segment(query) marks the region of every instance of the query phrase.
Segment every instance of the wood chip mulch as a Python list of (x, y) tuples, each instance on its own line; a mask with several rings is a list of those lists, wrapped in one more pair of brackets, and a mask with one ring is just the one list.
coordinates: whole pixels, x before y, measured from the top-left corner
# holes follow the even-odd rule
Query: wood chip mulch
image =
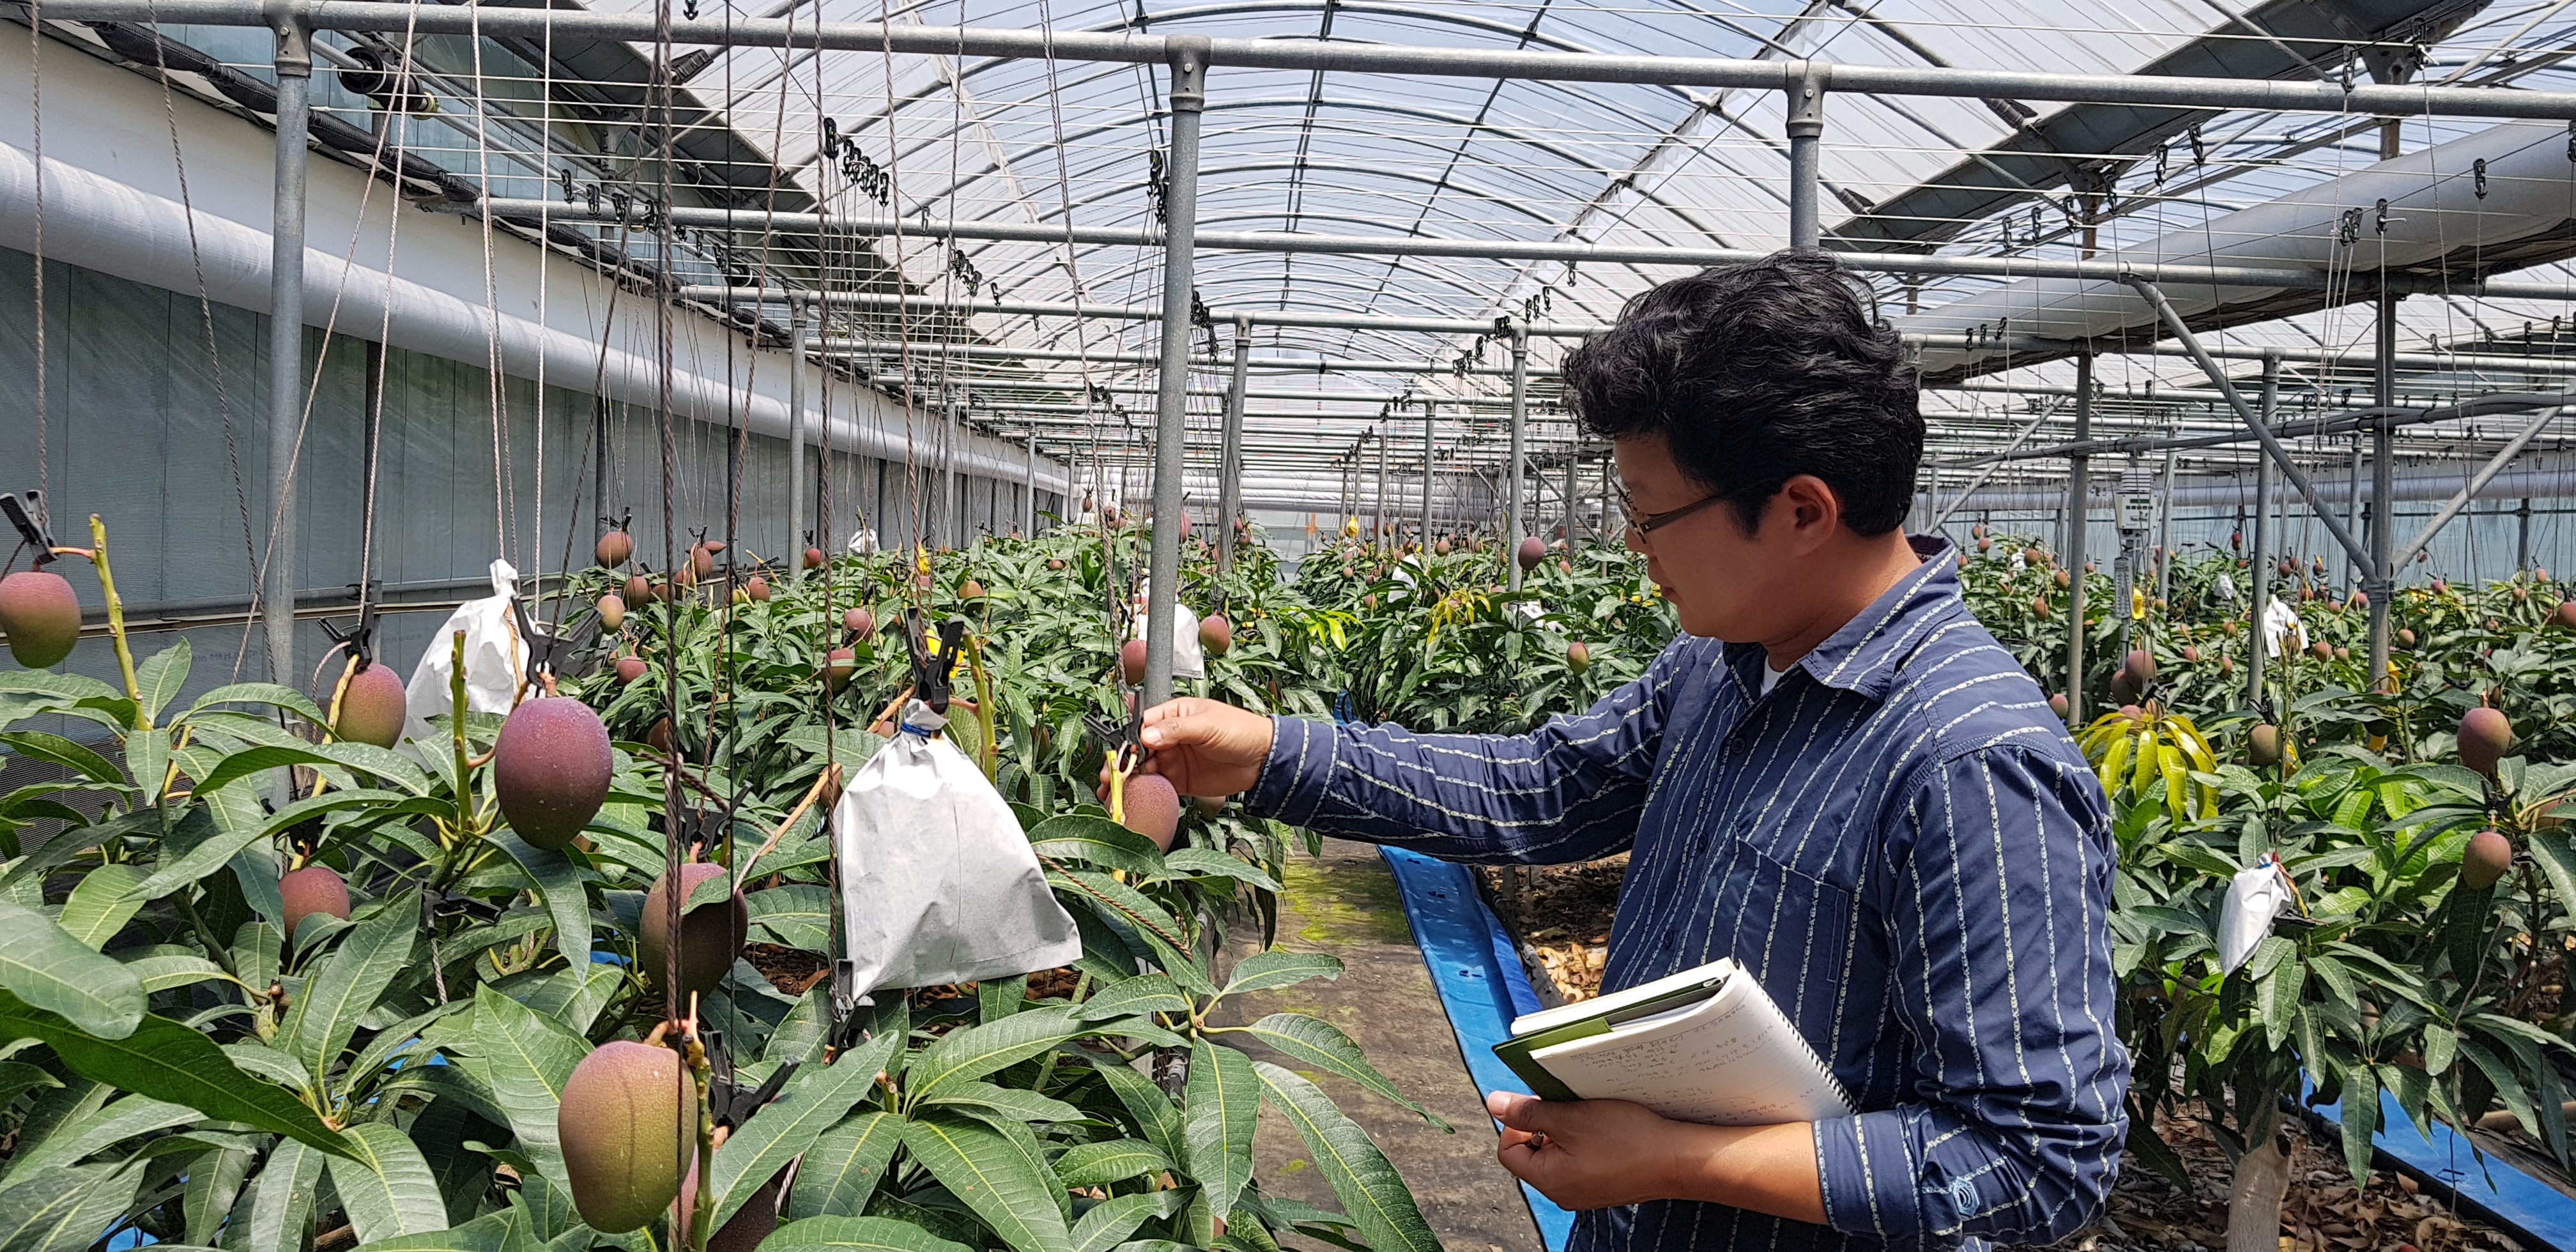
[(1532, 981), (1547, 980), (1560, 1000), (1571, 1003), (1597, 996), (1619, 889), (1629, 857), (1622, 855), (1579, 865), (1478, 869), (1487, 898), (1509, 931), (1520, 941)]
[[(2303, 1124), (2293, 1122), (2287, 1131), (2292, 1147), (2289, 1190), (2284, 1202), (2278, 1246), (2281, 1252), (2357, 1252), (2364, 1249), (2410, 1252), (2522, 1252), (2524, 1245), (2503, 1232), (2449, 1208), (2442, 1200), (2421, 1191), (2414, 1180), (2387, 1170), (2373, 1171), (2368, 1189), (2356, 1189), (2345, 1170), (2338, 1145), (2311, 1138)], [(2135, 1159), (2125, 1161), (2105, 1216), (2089, 1228), (2047, 1248), (2047, 1252), (2210, 1252), (2225, 1248), (2230, 1164), (2204, 1125), (2194, 1117), (2169, 1114), (2160, 1121), (2160, 1135), (2182, 1159), (2194, 1185), (2186, 1191)]]

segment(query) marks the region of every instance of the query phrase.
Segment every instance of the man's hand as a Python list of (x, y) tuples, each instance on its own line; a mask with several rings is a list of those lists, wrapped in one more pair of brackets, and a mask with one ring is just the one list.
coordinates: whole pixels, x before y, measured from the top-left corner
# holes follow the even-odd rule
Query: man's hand
[[(1181, 795), (1224, 798), (1250, 789), (1257, 780), (1275, 738), (1272, 718), (1203, 698), (1179, 698), (1145, 711), (1142, 739), (1150, 755), (1142, 770), (1164, 775)], [(1102, 782), (1104, 796), (1109, 769), (1104, 764)]]
[(1497, 1156), (1503, 1167), (1565, 1209), (1579, 1211), (1664, 1199), (1709, 1201), (1815, 1224), (1826, 1222), (1811, 1125), (1803, 1123), (1756, 1127), (1717, 1127), (1667, 1120), (1641, 1105), (1616, 1099), (1549, 1103), (1530, 1095), (1494, 1091), (1487, 1096), (1487, 1110), (1504, 1124)]

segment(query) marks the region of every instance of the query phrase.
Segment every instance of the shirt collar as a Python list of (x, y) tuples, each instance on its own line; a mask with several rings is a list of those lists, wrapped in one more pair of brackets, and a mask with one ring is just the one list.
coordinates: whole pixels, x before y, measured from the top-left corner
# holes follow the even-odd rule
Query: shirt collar
[[(1962, 601), (1952, 542), (1936, 536), (1908, 536), (1909, 547), (1923, 562), (1796, 664), (1818, 683), (1881, 699), (1894, 686), (1896, 670), (1933, 621), (1946, 619)], [(1724, 648), (1728, 665), (1746, 685), (1747, 694), (1759, 693), (1761, 676), (1749, 667), (1768, 663), (1760, 645), (1729, 643)]]

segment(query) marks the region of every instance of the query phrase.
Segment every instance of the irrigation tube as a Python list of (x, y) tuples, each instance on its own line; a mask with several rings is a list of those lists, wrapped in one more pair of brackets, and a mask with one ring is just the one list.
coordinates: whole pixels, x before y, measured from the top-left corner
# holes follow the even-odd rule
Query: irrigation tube
[[(2413, 117), (2435, 115), (2576, 120), (2576, 93), (2477, 88), (2138, 75), (2093, 75), (1694, 57), (1529, 51), (1283, 39), (1220, 38), (1200, 44), (1200, 66), (1798, 91), (1808, 81), (1818, 90), (1978, 99), (1994, 98)], [(288, 20), (310, 29), (536, 38), (581, 38), (697, 46), (810, 48), (871, 53), (1162, 64), (1173, 61), (1176, 41), (1203, 37), (855, 22), (800, 25), (785, 19), (724, 17), (659, 21), (653, 13), (615, 14), (339, 0), (44, 0), (43, 15), (56, 20), (154, 22), (173, 25), (271, 26)]]

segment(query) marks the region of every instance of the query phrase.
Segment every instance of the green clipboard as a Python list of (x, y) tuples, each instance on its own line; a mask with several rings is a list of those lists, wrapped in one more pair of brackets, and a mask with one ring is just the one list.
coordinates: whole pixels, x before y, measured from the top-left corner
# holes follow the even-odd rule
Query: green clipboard
[(1727, 982), (1722, 974), (1643, 1000), (1494, 1044), (1491, 1049), (1494, 1055), (1528, 1085), (1533, 1093), (1546, 1101), (1573, 1101), (1581, 1099), (1532, 1055), (1534, 1051), (1589, 1037), (1610, 1033), (1619, 1024), (1669, 1011), (1708, 999)]

